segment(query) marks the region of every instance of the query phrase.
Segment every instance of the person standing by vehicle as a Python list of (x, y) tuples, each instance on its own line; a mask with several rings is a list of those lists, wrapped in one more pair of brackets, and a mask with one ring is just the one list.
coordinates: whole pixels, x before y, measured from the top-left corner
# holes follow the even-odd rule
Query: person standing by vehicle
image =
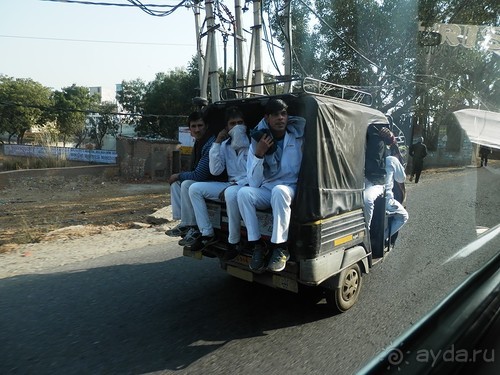
[(262, 242), (256, 210), (272, 208), (273, 222), (271, 241), (273, 252), (268, 264), (268, 269), (277, 272), (281, 271), (286, 267), (286, 263), (290, 256), (287, 246), (288, 234), (291, 212), (291, 204), (295, 195), (298, 175), (302, 158), (302, 149), (305, 121), (303, 117), (288, 116), (286, 103), (280, 99), (272, 99), (265, 105), (265, 115), (252, 133), (252, 141), (249, 151), (247, 165), (247, 174), (249, 186), (242, 187), (238, 192), (238, 205), (248, 233), (248, 240), (252, 250), (250, 269), (259, 272), (264, 271), (267, 252)]
[(191, 170), (179, 173), (172, 174), (169, 179), (172, 210), (172, 215), (174, 220), (181, 220), (181, 222), (175, 227), (166, 231), (165, 234), (172, 237), (184, 236), (196, 226), (196, 222), (193, 208), (189, 196), (189, 188), (194, 182), (211, 180), (215, 177), (210, 174), (209, 165), (209, 150), (216, 137), (208, 133), (208, 127), (203, 118), (202, 112), (194, 111), (188, 117), (188, 123), (190, 134), (195, 140), (191, 157)]
[(424, 142), (424, 137), (419, 137), (416, 143), (411, 145), (409, 149), (409, 154), (412, 158), (412, 170), (411, 175), (409, 180), (412, 181), (415, 175), (415, 183), (419, 182), (420, 177), (423, 167), (423, 163), (424, 159), (427, 155), (427, 148)]
[(370, 228), (376, 199), (384, 194), (384, 188), (386, 173), (385, 168), (386, 148), (386, 144), (392, 144), (394, 140), (394, 136), (390, 130), (386, 127), (379, 128), (376, 124), (370, 124), (367, 130), (367, 135), (365, 155), (365, 178), (363, 196), (364, 201), (365, 219), (369, 230)]
[(386, 211), (389, 215), (391, 219), (390, 222), (390, 232), (387, 230), (386, 237), (392, 238), (401, 228), (407, 221), (409, 217), (407, 210), (404, 207), (395, 197), (394, 191), (395, 183), (403, 184), (406, 178), (405, 169), (396, 156), (386, 156), (386, 166), (385, 164), (386, 174), (385, 186), (386, 194)]
[(492, 153), (492, 149), (491, 148), (484, 145), (481, 145), (479, 151), (480, 159), (481, 157), (480, 167), (487, 166), (488, 162), (488, 155)]
[(209, 152), (209, 165), (211, 174), (219, 175), (226, 170), (228, 178), (227, 182), (196, 182), (189, 187), (189, 194), (199, 230), (179, 241), (180, 245), (191, 247), (191, 251), (198, 251), (216, 241), (214, 230), (209, 218), (205, 199), (219, 200), (226, 203), (229, 232), (228, 242), (230, 247), (223, 259), (229, 260), (238, 255), (237, 249), (240, 239), (241, 218), (237, 201), (238, 189), (247, 184), (246, 169), (247, 158), (250, 141), (241, 111), (236, 107), (230, 107), (225, 112), (226, 127), (220, 131)]

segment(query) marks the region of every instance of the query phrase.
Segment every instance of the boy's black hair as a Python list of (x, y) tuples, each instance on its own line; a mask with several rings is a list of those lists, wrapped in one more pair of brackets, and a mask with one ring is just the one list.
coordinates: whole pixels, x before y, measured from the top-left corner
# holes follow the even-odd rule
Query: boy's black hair
[(201, 119), (205, 121), (203, 114), (201, 111), (193, 111), (188, 117), (187, 122), (187, 126), (190, 127), (190, 123), (197, 120)]
[(225, 124), (226, 126), (230, 119), (239, 118), (244, 119), (243, 114), (240, 109), (236, 106), (230, 106), (232, 107), (228, 107), (225, 112)]
[(266, 116), (283, 110), (287, 110), (288, 107), (286, 103), (281, 99), (270, 99), (265, 106), (264, 111)]

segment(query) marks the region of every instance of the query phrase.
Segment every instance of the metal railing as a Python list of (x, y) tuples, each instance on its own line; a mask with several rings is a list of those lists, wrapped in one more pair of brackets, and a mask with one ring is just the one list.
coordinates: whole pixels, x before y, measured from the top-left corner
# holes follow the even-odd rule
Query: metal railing
[(277, 95), (291, 93), (291, 94), (304, 93), (315, 95), (330, 96), (358, 103), (367, 106), (371, 106), (372, 102), (372, 94), (349, 86), (336, 84), (308, 77), (302, 78), (292, 77), (290, 78), (277, 80), (260, 84), (248, 85), (223, 89), (220, 95), (222, 100), (251, 98), (253, 97)]

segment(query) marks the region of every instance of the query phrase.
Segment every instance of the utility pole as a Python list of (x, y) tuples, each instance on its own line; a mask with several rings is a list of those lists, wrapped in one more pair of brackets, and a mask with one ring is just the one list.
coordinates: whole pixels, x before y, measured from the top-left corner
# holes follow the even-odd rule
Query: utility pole
[(217, 58), (215, 40), (215, 31), (216, 27), (215, 23), (215, 19), (213, 11), (213, 0), (205, 0), (205, 7), (207, 26), (207, 40), (205, 62), (203, 72), (203, 78), (200, 95), (205, 98), (208, 98), (208, 81), (210, 78), (211, 96), (211, 101), (216, 101), (220, 99), (219, 75), (218, 73)]
[(200, 92), (199, 95), (204, 98), (207, 98), (206, 85), (205, 88), (205, 92), (202, 92), (203, 88), (203, 75), (204, 67), (202, 55), (202, 48), (200, 30), (200, 8), (199, 4), (202, 0), (195, 0), (192, 5), (195, 21), (195, 29), (197, 52), (197, 58), (199, 81), (199, 88)]
[(235, 0), (235, 16), (236, 24), (234, 28), (234, 33), (235, 65), (234, 70), (235, 68), (236, 79), (235, 86), (244, 86), (244, 73), (245, 69), (244, 62), (243, 43), (244, 41), (242, 25), (242, 13), (241, 0)]
[[(253, 52), (251, 58), (255, 58), (255, 67), (253, 71), (254, 77), (253, 81), (255, 85), (261, 85), (263, 82), (262, 57), (261, 51), (262, 29), (261, 6), (261, 0), (253, 0), (253, 14), (254, 24), (252, 28), (252, 50)], [(263, 94), (263, 86), (257, 86), (254, 91), (259, 94)], [(249, 74), (247, 77), (247, 81), (249, 80), (251, 75), (250, 70), (251, 64), (249, 64)]]
[[(290, 79), (292, 75), (292, 31), (291, 8), (291, 0), (285, 0), (286, 4), (284, 11), (285, 24), (284, 31), (285, 35), (284, 56), (284, 70), (285, 79)], [(287, 82), (284, 87), (284, 92), (289, 93), (291, 90), (291, 82)]]

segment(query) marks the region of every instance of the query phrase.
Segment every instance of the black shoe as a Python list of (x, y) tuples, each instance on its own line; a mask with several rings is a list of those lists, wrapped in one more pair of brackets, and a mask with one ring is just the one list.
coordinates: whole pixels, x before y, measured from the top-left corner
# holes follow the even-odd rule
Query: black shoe
[(201, 236), (201, 233), (195, 228), (191, 228), (187, 233), (178, 243), (181, 246), (191, 247)]
[(190, 247), (191, 251), (201, 251), (207, 247), (219, 241), (217, 239), (215, 236), (202, 236), (197, 239), (195, 243)]
[(192, 227), (190, 226), (181, 226), (180, 224), (175, 227), (167, 230), (165, 233), (167, 236), (174, 237), (185, 237), (188, 232)]
[(267, 251), (265, 247), (260, 243), (256, 243), (253, 248), (252, 257), (249, 266), (250, 269), (255, 272), (260, 273), (264, 272), (266, 264), (265, 263), (265, 259), (267, 255)]
[(229, 261), (235, 258), (240, 254), (239, 249), (239, 243), (237, 244), (229, 244), (228, 248), (225, 252), (222, 258), (223, 261)]

